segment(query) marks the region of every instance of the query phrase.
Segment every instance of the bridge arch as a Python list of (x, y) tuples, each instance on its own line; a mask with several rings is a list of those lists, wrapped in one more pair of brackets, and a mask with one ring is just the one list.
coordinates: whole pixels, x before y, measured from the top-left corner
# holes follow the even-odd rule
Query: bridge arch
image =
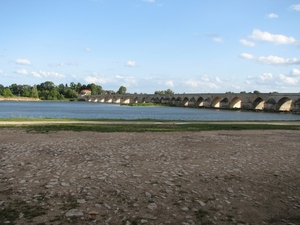
[(290, 111), (292, 106), (292, 100), (290, 98), (284, 97), (282, 98), (278, 101), (276, 109), (280, 111)]
[(135, 97), (133, 100), (134, 105), (136, 103), (138, 103), (138, 97)]
[(186, 96), (182, 101), (182, 105), (186, 107), (189, 106), (189, 100)]
[(264, 108), (265, 101), (261, 98), (259, 97), (255, 99), (253, 103), (253, 109), (256, 110), (263, 110)]
[(215, 108), (219, 108), (220, 107), (220, 103), (221, 99), (220, 97), (215, 97), (212, 102), (211, 105), (211, 106)]
[(193, 97), (189, 100), (188, 105), (188, 106), (192, 107), (196, 106), (196, 99)]
[(269, 111), (275, 111), (276, 109), (276, 101), (272, 98), (271, 98), (267, 100), (264, 105), (265, 107), (263, 108)]
[(220, 102), (220, 106), (218, 107), (223, 108), (229, 108), (229, 101), (227, 97), (223, 98)]
[(241, 106), (241, 99), (237, 97), (234, 97), (231, 101), (229, 107), (232, 108), (239, 108), (240, 110)]
[(196, 102), (197, 103), (195, 103), (197, 107), (203, 107), (204, 103), (204, 99), (201, 97), (199, 97)]
[(126, 96), (122, 97), (121, 96), (120, 103), (129, 104), (130, 102), (130, 97), (124, 97)]

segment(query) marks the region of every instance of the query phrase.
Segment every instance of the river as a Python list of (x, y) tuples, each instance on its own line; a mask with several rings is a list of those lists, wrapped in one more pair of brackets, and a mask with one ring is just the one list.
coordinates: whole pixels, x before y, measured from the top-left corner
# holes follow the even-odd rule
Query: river
[(287, 121), (300, 120), (300, 115), (285, 113), (275, 113), (259, 112), (212, 109), (195, 108), (173, 107), (146, 107), (140, 106), (136, 107), (128, 106), (121, 106), (117, 104), (84, 102), (63, 102), (47, 101), (27, 102), (3, 101), (0, 104), (0, 118), (16, 118), (20, 117), (25, 118), (69, 118), (92, 119), (124, 119), (128, 120), (135, 119), (177, 120), (190, 121), (196, 120), (203, 121), (254, 121), (261, 121), (265, 120), (276, 121)]

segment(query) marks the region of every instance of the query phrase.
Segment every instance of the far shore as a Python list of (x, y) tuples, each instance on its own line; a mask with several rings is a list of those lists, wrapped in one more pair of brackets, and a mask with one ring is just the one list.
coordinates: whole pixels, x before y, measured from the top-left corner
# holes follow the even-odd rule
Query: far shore
[(0, 101), (40, 101), (40, 99), (38, 98), (22, 97), (7, 97), (9, 98), (5, 97), (0, 97)]

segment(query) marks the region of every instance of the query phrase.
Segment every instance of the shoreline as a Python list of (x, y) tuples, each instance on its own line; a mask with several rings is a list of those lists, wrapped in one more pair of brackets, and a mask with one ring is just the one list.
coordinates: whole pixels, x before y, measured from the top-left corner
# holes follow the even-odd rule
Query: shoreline
[(42, 101), (38, 98), (22, 97), (10, 97), (8, 98), (4, 97), (0, 97), (0, 101)]

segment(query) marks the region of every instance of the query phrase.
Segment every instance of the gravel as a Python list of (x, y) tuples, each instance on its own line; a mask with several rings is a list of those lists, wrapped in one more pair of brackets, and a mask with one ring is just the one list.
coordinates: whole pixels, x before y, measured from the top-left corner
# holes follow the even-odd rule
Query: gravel
[(286, 131), (280, 130), (184, 132), (162, 133), (109, 133), (75, 132), (28, 133), (24, 130), (2, 128), (0, 132), (0, 224), (64, 224), (68, 222), (75, 224), (183, 224), (300, 224), (300, 143), (299, 139), (300, 131)]

